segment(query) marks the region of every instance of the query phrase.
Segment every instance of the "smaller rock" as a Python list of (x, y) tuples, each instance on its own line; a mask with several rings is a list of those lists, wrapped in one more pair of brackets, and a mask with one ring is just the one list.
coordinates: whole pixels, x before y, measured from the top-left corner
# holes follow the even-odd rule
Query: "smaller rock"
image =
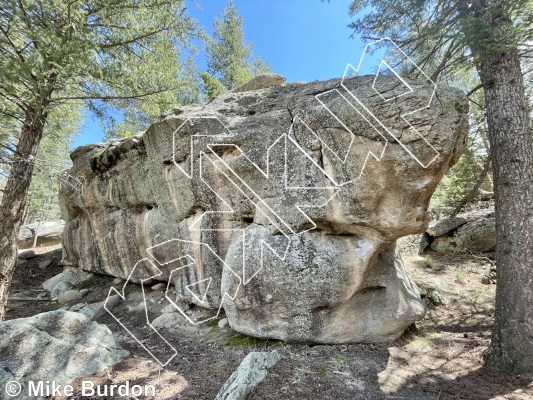
[(81, 290), (80, 289), (80, 293), (82, 297), (85, 296), (90, 293), (90, 290), (86, 288)]
[(246, 83), (232, 91), (236, 93), (264, 89), (273, 87), (280, 86), (285, 82), (286, 78), (282, 75), (271, 73), (261, 74), (256, 76)]
[(482, 272), (481, 283), (483, 284), (487, 284), (496, 283), (496, 267), (489, 264), (483, 268)]
[[(97, 313), (101, 308), (105, 314), (106, 311), (103, 307), (104, 302), (99, 302), (97, 303), (85, 304), (85, 307), (82, 308), (78, 311), (88, 317), (91, 321), (96, 319)], [(103, 315), (100, 311), (99, 316)]]
[(123, 284), (123, 279), (116, 277), (118, 278), (115, 278), (112, 282), (112, 286), (118, 286), (122, 284)]
[(47, 254), (52, 260), (61, 261), (62, 257), (62, 250), (61, 248), (52, 251)]
[[(80, 313), (86, 316), (88, 319), (93, 320), (94, 320), (95, 310), (87, 305), (86, 306), (79, 310), (77, 311)], [(73, 311), (75, 310), (71, 310), (69, 311)]]
[(151, 290), (156, 291), (162, 291), (166, 290), (167, 286), (167, 284), (163, 283), (159, 283), (154, 285), (151, 287)]
[(106, 307), (110, 310), (117, 306), (122, 300), (122, 298), (121, 297), (117, 295), (113, 295), (113, 296), (108, 297), (105, 303)]
[(344, 377), (347, 378), (349, 378), (353, 375), (348, 371), (333, 371), (333, 373)]
[(218, 326), (221, 330), (222, 329), (226, 328), (229, 324), (229, 322), (227, 318), (223, 318), (218, 322)]
[(435, 237), (439, 237), (445, 235), (461, 226), (466, 224), (468, 221), (467, 219), (459, 217), (452, 218), (440, 219), (437, 223), (431, 225), (427, 230), (428, 234)]
[(163, 314), (157, 318), (152, 321), (151, 324), (154, 328), (171, 328), (177, 325), (179, 322), (180, 315), (176, 312), (171, 312), (173, 313), (167, 313)]
[(494, 251), (496, 246), (495, 225), (495, 219), (493, 211), (487, 209), (482, 215), (474, 216), (472, 220), (461, 226), (452, 234), (446, 235), (439, 237), (435, 237), (430, 246), (432, 250), (439, 252), (451, 253), (456, 252), (471, 252), (478, 253)]
[(117, 306), (123, 299), (118, 295), (114, 295), (107, 298), (106, 301), (92, 304), (90, 305), (94, 312), (91, 319), (96, 320), (109, 312), (106, 310), (111, 310)]
[(215, 400), (244, 400), (248, 395), (258, 384), (264, 380), (268, 373), (268, 369), (275, 365), (281, 358), (277, 350), (270, 353), (262, 352), (252, 352), (247, 355), (241, 363), (238, 368), (227, 380), (215, 398)]
[(43, 269), (47, 268), (48, 267), (52, 264), (52, 260), (43, 260), (38, 264), (38, 268)]
[[(115, 364), (130, 354), (120, 347), (112, 333), (108, 327), (90, 321), (81, 314), (65, 311), (53, 311), (26, 318), (22, 318), (0, 322), (0, 352), (2, 356), (0, 372), (0, 387), (2, 391), (0, 395), (4, 399), (17, 399), (42, 398), (45, 396), (25, 396), (28, 392), (28, 382), (47, 379), (62, 387), (80, 377), (92, 375)], [(4, 394), (4, 389), (9, 381), (19, 381), (22, 388), (22, 396), (9, 397)]]
[(431, 267), (432, 270), (435, 271), (440, 271), (444, 269), (444, 266), (442, 264), (438, 263), (434, 263)]
[(49, 246), (59, 244), (61, 243), (61, 239), (65, 224), (65, 221), (61, 220), (54, 220), (52, 221), (45, 221), (37, 222), (27, 225), (21, 227), (19, 233), (17, 244), (18, 248), (31, 248), (34, 242), (36, 232), (38, 232), (36, 242), (37, 246)]
[(438, 289), (435, 289), (428, 291), (427, 297), (430, 302), (434, 305), (437, 306), (446, 305), (448, 302), (444, 294)]
[(43, 299), (48, 297), (48, 293), (42, 292), (43, 293), (39, 293), (37, 296), (37, 298)]
[(63, 293), (67, 291), (72, 290), (74, 287), (71, 283), (64, 281), (56, 284), (52, 289), (50, 293), (52, 298), (54, 298), (58, 297)]
[[(145, 303), (143, 302), (141, 302), (136, 305), (131, 306), (127, 306), (127, 311), (130, 312), (141, 312), (145, 311)], [(165, 310), (163, 313), (166, 312)], [(172, 311), (167, 311), (170, 312)]]
[(73, 306), (69, 308), (69, 311), (77, 312), (81, 310), (82, 309), (88, 305), (85, 303), (78, 303)]
[(167, 313), (177, 312), (178, 311), (176, 307), (172, 304), (169, 304), (167, 305), (161, 309), (161, 312), (162, 314)]
[(444, 284), (440, 279), (434, 278), (431, 282), (435, 289), (439, 290), (441, 291), (445, 289), (445, 285)]
[(64, 304), (69, 303), (73, 301), (81, 299), (82, 295), (81, 294), (78, 290), (68, 290), (68, 291), (61, 293), (58, 297), (58, 303), (60, 304)]
[[(89, 273), (77, 268), (66, 268), (63, 272), (49, 279), (42, 283), (42, 287), (46, 290), (53, 292), (55, 288), (59, 283), (64, 282), (69, 284), (71, 288), (80, 283), (92, 278), (93, 274)], [(53, 293), (51, 297), (55, 297)]]
[(21, 259), (25, 260), (34, 258), (36, 255), (36, 253), (32, 250), (28, 250), (21, 252), (18, 256), (19, 259)]

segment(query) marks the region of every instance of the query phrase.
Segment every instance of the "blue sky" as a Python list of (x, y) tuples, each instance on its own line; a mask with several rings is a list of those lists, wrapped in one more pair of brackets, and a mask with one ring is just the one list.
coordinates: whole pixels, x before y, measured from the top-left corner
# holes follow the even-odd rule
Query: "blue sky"
[[(322, 80), (342, 76), (348, 62), (357, 66), (365, 45), (358, 37), (350, 38), (352, 31), (346, 26), (352, 21), (348, 12), (349, 0), (334, 0), (330, 2), (318, 0), (233, 0), (244, 20), (245, 39), (247, 43), (254, 42), (254, 54), (262, 57), (272, 68), (273, 72), (284, 75), (288, 82)], [(226, 3), (226, 0), (188, 0), (186, 3), (190, 12), (211, 35), (213, 28), (213, 19), (221, 13)], [(99, 122), (87, 115), (81, 134), (73, 143), (73, 147), (89, 143), (95, 143), (103, 140), (104, 135)], [(196, 60), (199, 68), (205, 68), (205, 58), (201, 54)]]

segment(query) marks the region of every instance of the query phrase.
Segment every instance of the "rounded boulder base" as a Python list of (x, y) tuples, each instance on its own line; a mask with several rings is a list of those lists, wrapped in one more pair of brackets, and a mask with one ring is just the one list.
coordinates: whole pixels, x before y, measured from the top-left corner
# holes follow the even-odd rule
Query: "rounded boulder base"
[[(341, 236), (325, 235), (319, 232), (310, 232), (293, 236), (284, 260), (277, 257), (271, 252), (265, 251), (263, 265), (255, 277), (246, 284), (239, 287), (239, 278), (227, 268), (223, 274), (222, 287), (223, 293), (236, 293), (235, 300), (225, 297), (224, 308), (232, 329), (254, 337), (276, 339), (288, 342), (342, 343), (381, 342), (392, 341), (401, 335), (407, 327), (424, 317), (426, 308), (416, 285), (406, 274), (401, 258), (395, 250), (395, 246), (371, 239), (352, 236)], [(257, 248), (259, 241), (274, 243), (280, 238), (270, 235), (267, 229), (256, 224), (247, 233), (250, 239), (244, 247)], [(236, 243), (228, 251), (226, 262), (233, 271), (239, 271), (238, 266), (242, 264), (242, 242)], [(250, 264), (261, 265), (260, 252), (246, 252)]]

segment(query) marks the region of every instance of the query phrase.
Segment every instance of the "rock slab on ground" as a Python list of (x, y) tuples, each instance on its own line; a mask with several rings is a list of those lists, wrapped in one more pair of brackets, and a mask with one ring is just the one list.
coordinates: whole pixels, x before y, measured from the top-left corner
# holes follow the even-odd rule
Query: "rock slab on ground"
[(102, 370), (116, 363), (129, 354), (116, 341), (112, 333), (106, 326), (90, 321), (82, 314), (65, 311), (55, 311), (35, 315), (31, 317), (0, 322), (0, 386), (3, 391), (7, 382), (18, 381), (22, 386), (22, 393), (19, 399), (31, 398), (24, 395), (28, 393), (27, 381), (54, 381), (59, 385), (69, 384), (76, 378), (92, 374)]
[(206, 105), (187, 106), (168, 113), (141, 135), (97, 145), (82, 146), (72, 153), (73, 166), (68, 173), (84, 181), (84, 188), (61, 187), (60, 200), (65, 224), (63, 264), (136, 282), (171, 281), (180, 300), (217, 311), (222, 305), (232, 329), (252, 336), (290, 341), (333, 343), (376, 342), (392, 340), (425, 314), (425, 305), (394, 247), (397, 238), (426, 231), (429, 220), (427, 205), (439, 181), (464, 151), (468, 127), (468, 104), (463, 93), (449, 87), (436, 87), (410, 80), (407, 93), (395, 76), (381, 75), (299, 84), (290, 84), (252, 91), (224, 93)]
[(42, 288), (50, 292), (52, 298), (58, 297), (59, 295), (72, 289), (80, 283), (89, 279), (94, 275), (91, 273), (89, 273), (76, 268), (66, 268), (63, 272), (49, 279), (42, 283)]
[(83, 295), (80, 291), (76, 290), (68, 290), (64, 292), (63, 292), (58, 295), (58, 300), (57, 300), (59, 304), (66, 304), (80, 299), (84, 296)]
[(157, 329), (160, 328), (170, 328), (176, 326), (179, 322), (181, 318), (181, 314), (177, 312), (171, 312), (167, 313), (164, 313), (158, 317), (154, 319), (151, 323), (152, 326)]
[(38, 268), (43, 269), (44, 269), (50, 266), (53, 262), (54, 261), (47, 259), (49, 260), (45, 260), (41, 261), (38, 265)]
[(18, 259), (25, 260), (31, 259), (35, 257), (36, 257), (36, 255), (35, 251), (31, 250), (27, 250), (18, 254)]
[(274, 351), (269, 353), (265, 352), (252, 352), (247, 355), (241, 363), (238, 368), (229, 378), (225, 383), (215, 398), (215, 400), (244, 400), (247, 396), (258, 384), (264, 380), (268, 373), (268, 369), (275, 365), (281, 358), (278, 352)]

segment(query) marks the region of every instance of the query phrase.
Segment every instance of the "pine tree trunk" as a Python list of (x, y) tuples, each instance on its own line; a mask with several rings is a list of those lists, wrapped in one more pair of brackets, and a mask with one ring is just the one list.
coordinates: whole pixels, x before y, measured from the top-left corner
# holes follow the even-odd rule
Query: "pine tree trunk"
[(34, 161), (42, 136), (46, 115), (33, 109), (28, 109), (17, 146), (3, 198), (0, 207), (0, 305), (0, 321), (4, 320), (9, 288), (15, 267), (17, 255), (17, 243), (18, 233), (24, 217), (27, 195), (30, 185), (34, 165)]
[[(482, 58), (477, 67), (485, 92), (489, 140), (492, 148), (496, 212), (496, 238), (497, 284), (495, 318), (492, 341), (486, 356), (486, 364), (491, 367), (514, 372), (533, 372), (533, 134), (529, 126), (529, 117), (519, 53), (515, 47), (494, 52)], [(509, 22), (504, 19), (499, 19), (497, 29), (508, 29), (511, 25), (501, 26)]]

